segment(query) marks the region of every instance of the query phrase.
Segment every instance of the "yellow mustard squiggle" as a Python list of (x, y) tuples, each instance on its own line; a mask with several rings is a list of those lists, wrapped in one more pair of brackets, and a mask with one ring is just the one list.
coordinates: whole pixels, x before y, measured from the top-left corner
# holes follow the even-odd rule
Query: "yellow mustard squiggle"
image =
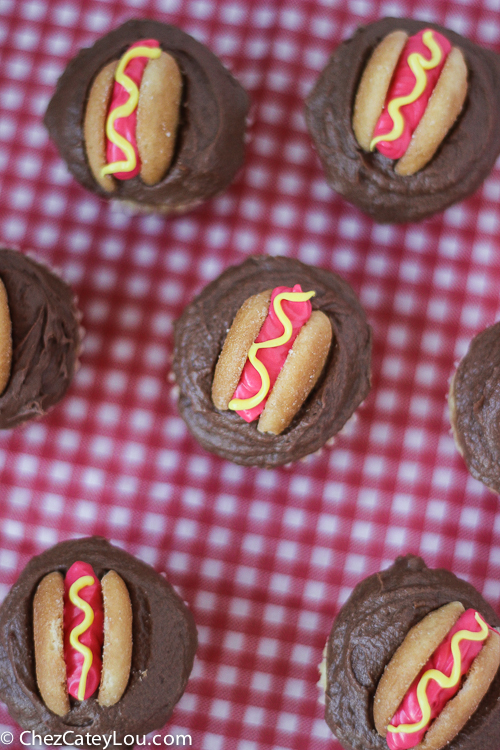
[(269, 373), (263, 363), (257, 359), (256, 355), (259, 349), (264, 349), (277, 347), (287, 342), (291, 337), (293, 330), (292, 323), (283, 310), (280, 303), (284, 300), (296, 302), (304, 302), (316, 295), (315, 291), (308, 292), (283, 292), (277, 295), (274, 299), (273, 306), (277, 316), (284, 327), (284, 332), (280, 337), (259, 343), (253, 343), (249, 351), (248, 358), (259, 374), (261, 378), (261, 387), (258, 393), (252, 397), (245, 399), (232, 399), (229, 403), (228, 408), (232, 410), (244, 410), (251, 409), (260, 404), (266, 396), (269, 391), (270, 383)]
[(455, 632), (451, 640), (451, 649), (453, 657), (453, 667), (449, 678), (440, 671), (435, 669), (427, 670), (422, 676), (417, 687), (417, 699), (422, 715), (421, 721), (414, 724), (402, 724), (396, 727), (391, 724), (386, 728), (392, 733), (415, 733), (427, 726), (431, 718), (431, 709), (426, 692), (429, 681), (434, 679), (441, 688), (447, 689), (456, 686), (461, 677), (462, 659), (459, 644), (462, 640), (477, 641), (484, 641), (488, 638), (489, 630), (487, 624), (476, 611), (475, 618), (482, 630), (476, 632), (464, 630)]
[(87, 575), (79, 578), (71, 585), (69, 592), (69, 598), (72, 603), (84, 612), (84, 619), (79, 625), (72, 629), (70, 636), (70, 644), (75, 649), (83, 656), (84, 660), (83, 666), (78, 688), (78, 700), (83, 701), (85, 696), (87, 677), (93, 661), (93, 655), (91, 649), (79, 642), (79, 636), (83, 634), (92, 624), (94, 620), (94, 613), (90, 605), (78, 595), (81, 589), (94, 584), (94, 577)]
[(160, 57), (162, 50), (158, 47), (153, 48), (142, 46), (138, 46), (129, 49), (121, 58), (115, 73), (115, 80), (123, 86), (129, 95), (129, 99), (122, 105), (116, 108), (108, 114), (106, 125), (106, 134), (109, 140), (121, 149), (126, 156), (126, 160), (114, 162), (103, 166), (101, 170), (101, 176), (118, 172), (128, 172), (134, 170), (137, 163), (136, 154), (132, 144), (116, 131), (114, 125), (116, 119), (127, 117), (136, 109), (139, 98), (139, 90), (136, 84), (124, 71), (129, 62), (136, 57), (142, 56), (152, 59)]
[(407, 63), (415, 76), (415, 86), (410, 94), (392, 99), (387, 106), (387, 110), (393, 121), (393, 129), (387, 134), (379, 135), (372, 139), (369, 147), (372, 152), (380, 141), (387, 141), (391, 142), (398, 139), (402, 134), (404, 127), (404, 119), (400, 110), (402, 106), (412, 103), (420, 97), (426, 88), (427, 82), (427, 77), (426, 70), (430, 70), (438, 66), (442, 60), (443, 54), (442, 49), (436, 41), (432, 31), (428, 30), (422, 35), (422, 40), (431, 53), (431, 59), (428, 60), (419, 53), (415, 52), (409, 55)]

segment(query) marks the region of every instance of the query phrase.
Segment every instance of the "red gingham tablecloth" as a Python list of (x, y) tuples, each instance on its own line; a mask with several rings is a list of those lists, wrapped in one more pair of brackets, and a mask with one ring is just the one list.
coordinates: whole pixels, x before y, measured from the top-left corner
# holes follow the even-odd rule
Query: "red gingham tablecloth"
[[(43, 420), (0, 435), (0, 593), (3, 598), (31, 556), (66, 538), (101, 533), (167, 575), (194, 612), (201, 642), (190, 682), (164, 733), (190, 733), (196, 750), (337, 749), (317, 700), (317, 665), (334, 616), (357, 582), (407, 551), (422, 554), (430, 566), (445, 566), (473, 583), (498, 610), (500, 603), (500, 523), (496, 496), (470, 477), (451, 440), (445, 395), (454, 364), (466, 351), (470, 338), (499, 317), (500, 172), (496, 168), (475, 196), (418, 225), (378, 226), (328, 188), (304, 124), (303, 102), (333, 48), (359, 25), (387, 15), (432, 19), (500, 52), (500, 0), (254, 0), (0, 0), (0, 243), (32, 251), (61, 272), (78, 294), (86, 335), (80, 369), (65, 399)], [(167, 377), (172, 349), (172, 322), (194, 295), (225, 268), (255, 253), (288, 255), (338, 272), (354, 285), (374, 330), (373, 389), (332, 450), (292, 467), (268, 471), (240, 467), (208, 454), (191, 438), (175, 407)], [(177, 24), (218, 54), (252, 96), (252, 119), (245, 165), (225, 194), (184, 217), (130, 216), (87, 193), (71, 178), (44, 130), (41, 119), (58, 77), (73, 54), (128, 18), (146, 16)], [(19, 729), (0, 706), (0, 729), (14, 734), (13, 750), (20, 750)]]

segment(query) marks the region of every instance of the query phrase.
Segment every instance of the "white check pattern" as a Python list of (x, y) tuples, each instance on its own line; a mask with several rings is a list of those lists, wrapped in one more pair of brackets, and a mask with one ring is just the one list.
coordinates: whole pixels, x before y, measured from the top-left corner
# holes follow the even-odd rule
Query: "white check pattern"
[[(333, 48), (359, 25), (386, 15), (433, 19), (494, 49), (500, 49), (500, 0), (473, 1), (259, 0), (250, 3), (207, 0), (0, 0), (0, 242), (36, 254), (59, 271), (77, 292), (87, 334), (80, 369), (65, 400), (43, 420), (0, 436), (0, 596), (4, 597), (31, 556), (63, 539), (100, 533), (167, 574), (194, 611), (201, 642), (191, 681), (164, 733), (190, 733), (198, 750), (320, 750), (339, 748), (323, 720), (316, 687), (318, 662), (334, 616), (358, 580), (407, 552), (421, 553), (430, 566), (445, 566), (477, 586), (498, 610), (500, 603), (500, 520), (497, 497), (469, 476), (451, 439), (445, 397), (452, 370), (473, 336), (500, 317), (499, 285), (500, 173), (497, 167), (475, 196), (424, 222), (406, 226), (378, 226), (328, 188), (305, 127), (302, 104)], [(206, 453), (193, 441), (178, 414), (167, 377), (172, 350), (172, 322), (198, 291), (230, 264), (239, 263), (251, 253), (283, 254), (337, 271), (355, 287), (374, 329), (373, 390), (331, 449), (291, 468), (268, 471), (238, 467)], [(131, 216), (85, 192), (69, 175), (40, 123), (57, 78), (76, 51), (132, 16), (147, 16), (179, 25), (217, 53), (250, 93), (252, 104), (246, 163), (228, 192), (185, 217)], [(0, 706), (0, 728), (14, 733), (13, 749), (20, 750), (19, 730)]]

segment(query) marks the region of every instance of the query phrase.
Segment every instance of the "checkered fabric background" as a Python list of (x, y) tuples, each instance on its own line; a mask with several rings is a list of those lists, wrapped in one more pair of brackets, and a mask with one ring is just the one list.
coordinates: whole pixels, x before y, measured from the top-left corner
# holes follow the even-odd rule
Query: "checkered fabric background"
[[(499, 317), (500, 172), (497, 167), (476, 195), (421, 224), (394, 227), (378, 226), (328, 189), (304, 124), (303, 102), (333, 48), (361, 24), (389, 14), (434, 20), (500, 52), (500, 0), (302, 0), (0, 0), (0, 243), (34, 251), (63, 275), (76, 291), (87, 331), (80, 369), (65, 400), (41, 421), (0, 435), (0, 593), (3, 598), (31, 556), (64, 539), (100, 533), (167, 574), (193, 611), (201, 640), (191, 680), (165, 733), (191, 733), (196, 750), (339, 749), (323, 720), (316, 687), (318, 661), (335, 615), (357, 581), (407, 552), (421, 553), (430, 566), (444, 565), (476, 585), (497, 610), (500, 606), (500, 522), (496, 497), (468, 475), (450, 436), (445, 395), (454, 364), (466, 351), (470, 338)], [(358, 292), (374, 330), (373, 390), (331, 450), (288, 469), (266, 471), (240, 467), (207, 454), (192, 440), (177, 412), (167, 379), (172, 348), (172, 322), (194, 295), (225, 268), (257, 253), (288, 255), (339, 272)], [(82, 47), (131, 17), (147, 16), (180, 26), (220, 56), (253, 99), (246, 163), (228, 192), (185, 217), (129, 216), (84, 191), (67, 173), (40, 121), (56, 81), (69, 59)], [(13, 731), (17, 750), (19, 730), (0, 705), (0, 728)]]

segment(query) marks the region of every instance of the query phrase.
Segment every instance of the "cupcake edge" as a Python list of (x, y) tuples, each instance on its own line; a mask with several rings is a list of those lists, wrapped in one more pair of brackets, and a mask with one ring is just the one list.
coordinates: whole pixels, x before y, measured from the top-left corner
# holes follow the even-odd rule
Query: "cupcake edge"
[(77, 306), (77, 299), (70, 286), (53, 270), (46, 263), (14, 249), (0, 248), (0, 276), (6, 288), (12, 324), (13, 353), (10, 377), (6, 387), (0, 398), (0, 429), (11, 429), (31, 419), (41, 417), (64, 397), (78, 367), (84, 332), (80, 324), (82, 315)]
[(495, 375), (500, 369), (500, 346), (496, 352), (495, 348), (500, 332), (500, 321), (477, 334), (471, 341), (467, 352), (458, 364), (450, 382), (448, 398), (451, 428), (455, 444), (471, 475), (491, 490), (500, 494), (500, 453), (495, 453), (496, 440), (494, 432), (495, 425), (500, 417), (500, 397), (495, 405)]

